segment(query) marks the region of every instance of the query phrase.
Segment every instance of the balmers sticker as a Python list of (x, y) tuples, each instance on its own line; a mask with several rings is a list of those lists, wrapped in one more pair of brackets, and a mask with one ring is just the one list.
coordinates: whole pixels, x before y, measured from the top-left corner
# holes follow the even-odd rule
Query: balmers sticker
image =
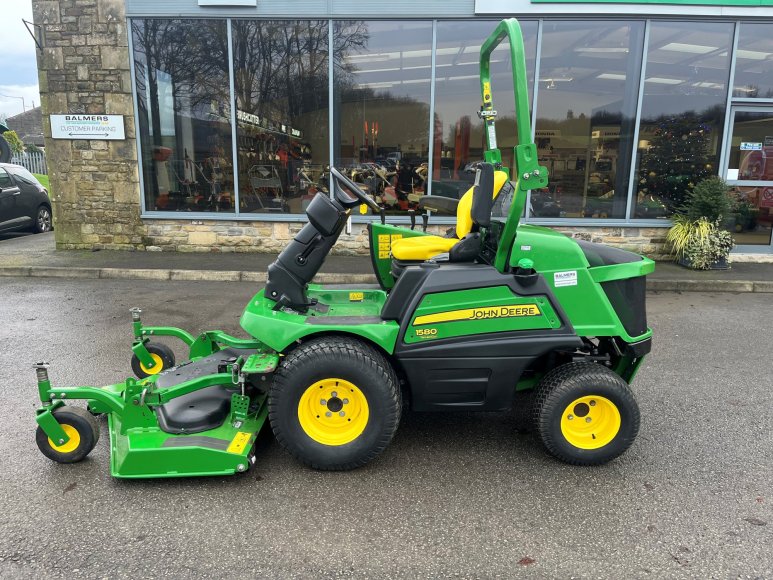
[(578, 282), (577, 281), (577, 270), (572, 271), (556, 272), (554, 274), (554, 287), (576, 286)]
[(542, 314), (537, 304), (518, 304), (502, 305), (480, 308), (463, 309), (419, 316), (414, 321), (413, 325), (415, 326), (447, 322), (478, 320), (534, 316), (539, 316)]

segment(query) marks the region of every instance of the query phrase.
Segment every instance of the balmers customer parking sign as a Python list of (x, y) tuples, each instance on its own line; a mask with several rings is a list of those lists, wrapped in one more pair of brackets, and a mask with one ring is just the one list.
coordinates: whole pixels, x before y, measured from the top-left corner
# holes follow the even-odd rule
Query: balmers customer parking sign
[(125, 140), (124, 125), (123, 115), (90, 115), (68, 114), (66, 115), (50, 115), (52, 138), (57, 139), (113, 140)]

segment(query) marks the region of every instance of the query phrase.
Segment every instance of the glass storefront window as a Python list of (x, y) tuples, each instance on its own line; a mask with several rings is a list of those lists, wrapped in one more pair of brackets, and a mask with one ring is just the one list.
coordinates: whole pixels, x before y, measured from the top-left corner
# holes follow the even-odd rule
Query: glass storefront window
[(771, 229), (773, 225), (773, 107), (753, 107), (743, 106), (735, 109), (732, 114), (732, 125), (725, 179), (734, 185), (733, 190), (736, 200), (727, 221), (728, 228), (733, 232), (737, 245), (769, 245), (771, 240)]
[(277, 212), (302, 213), (310, 200), (318, 191), (327, 191), (329, 154), (328, 107), (328, 20), (294, 21), (232, 20), (238, 155), (240, 212), (266, 213)]
[(428, 168), (432, 25), (430, 21), (335, 21), (334, 26), (334, 115), (338, 122), (334, 129), (334, 157), (336, 167), (347, 172), (353, 180), (363, 185), (389, 213), (399, 213), (416, 207), (421, 196), (425, 194)]
[(234, 212), (234, 192), (228, 51), (227, 46), (227, 26), (225, 20), (177, 20), (146, 19), (131, 21), (138, 109), (137, 131), (141, 142), (143, 156), (141, 163), (144, 180), (145, 206), (148, 211)]
[(733, 92), (733, 97), (746, 98), (760, 98), (773, 99), (773, 24), (768, 23), (764, 24), (744, 22), (740, 26), (740, 32), (737, 50)]
[(718, 156), (722, 140), (733, 29), (733, 23), (685, 22), (652, 22), (650, 33), (638, 144), (635, 218), (667, 218), (684, 202), (686, 194), (701, 180), (718, 173)]
[(548, 168), (550, 184), (548, 191), (534, 191), (531, 197), (531, 216), (551, 218), (625, 218), (629, 173), (644, 27), (644, 22), (566, 22), (544, 22), (542, 43), (535, 141), (538, 147), (540, 162)]
[[(439, 21), (437, 27), (436, 70), (432, 194), (458, 198), (471, 186), (475, 176), (469, 169), (474, 162), (482, 160), (485, 141), (482, 122), (477, 116), (481, 103), (479, 64), (481, 44), (495, 28), (499, 21)], [(502, 41), (491, 57), (491, 75), (494, 107), (497, 111), (497, 142), (503, 157), (503, 165), (513, 168), (513, 147), (517, 144), (511, 60), (508, 43)], [(520, 21), (524, 41), (531, 103), (536, 52), (537, 22)]]

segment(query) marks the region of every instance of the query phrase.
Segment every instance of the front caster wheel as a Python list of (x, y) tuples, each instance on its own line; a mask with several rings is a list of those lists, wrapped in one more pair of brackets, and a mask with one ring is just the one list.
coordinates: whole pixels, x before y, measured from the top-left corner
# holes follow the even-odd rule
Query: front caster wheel
[(372, 347), (358, 340), (338, 337), (322, 337), (302, 344), (285, 357), (275, 375), (268, 399), (269, 419), (276, 438), (296, 459), (313, 468), (325, 470), (348, 470), (364, 465), (379, 455), (389, 444), (397, 428), (401, 413), (401, 400), (398, 380), (388, 360)]
[(41, 452), (51, 460), (61, 463), (73, 463), (81, 461), (92, 451), (99, 439), (100, 432), (98, 424), (92, 415), (84, 409), (77, 407), (64, 406), (56, 409), (52, 413), (70, 439), (66, 443), (57, 444), (50, 439), (40, 426), (36, 431), (36, 443)]
[(560, 460), (575, 465), (598, 465), (608, 462), (622, 454), (631, 446), (639, 430), (640, 418), (638, 406), (628, 384), (611, 370), (597, 363), (577, 362), (563, 365), (549, 372), (542, 380), (536, 389), (533, 413), (534, 426), (546, 449)]
[(131, 360), (131, 367), (135, 375), (141, 379), (156, 375), (165, 370), (175, 365), (175, 355), (171, 348), (164, 344), (160, 343), (148, 342), (145, 346), (151, 356), (155, 364), (153, 367), (149, 368), (142, 364), (138, 357), (134, 354)]

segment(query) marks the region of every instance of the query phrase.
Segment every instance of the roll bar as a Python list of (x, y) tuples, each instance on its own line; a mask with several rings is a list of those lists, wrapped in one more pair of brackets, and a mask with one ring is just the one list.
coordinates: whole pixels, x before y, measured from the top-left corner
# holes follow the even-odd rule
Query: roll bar
[[(481, 46), (480, 61), (480, 78), (482, 102), (480, 116), (484, 122), (486, 145), (484, 160), (492, 164), (498, 169), (504, 170), (515, 183), (516, 195), (511, 207), (504, 229), (501, 233), (494, 265), (498, 271), (503, 272), (507, 269), (509, 258), (519, 222), (526, 204), (526, 195), (529, 190), (548, 186), (547, 169), (538, 165), (537, 150), (531, 136), (531, 125), (529, 115), (528, 90), (523, 38), (520, 26), (515, 18), (503, 20)], [(491, 90), (490, 59), (492, 52), (505, 38), (509, 39), (517, 128), (517, 143), (513, 150), (514, 168), (511, 176), (509, 168), (502, 167), (501, 151), (497, 148), (495, 123), (496, 117)]]

